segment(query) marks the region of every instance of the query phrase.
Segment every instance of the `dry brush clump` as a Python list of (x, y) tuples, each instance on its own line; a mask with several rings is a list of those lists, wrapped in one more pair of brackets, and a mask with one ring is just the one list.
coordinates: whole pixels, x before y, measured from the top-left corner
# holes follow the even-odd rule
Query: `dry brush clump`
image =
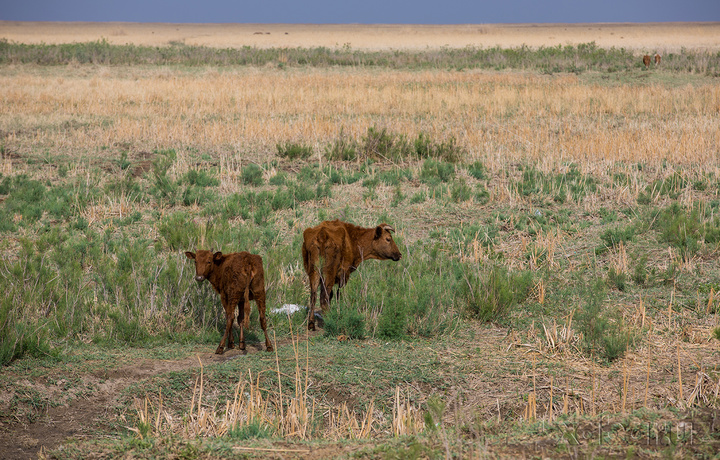
[[(292, 342), (295, 364), (295, 374), (290, 376), (281, 372), (279, 366), (275, 369), (268, 369), (254, 376), (249, 369), (247, 375), (241, 375), (230, 398), (222, 406), (215, 402), (217, 395), (206, 395), (204, 365), (198, 356), (200, 375), (196, 377), (192, 392), (192, 398), (188, 409), (179, 414), (163, 395), (161, 389), (156, 400), (147, 396), (143, 399), (135, 398), (133, 403), (134, 423), (126, 428), (141, 439), (152, 437), (179, 436), (185, 439), (195, 439), (201, 437), (223, 437), (243, 440), (260, 437), (304, 440), (321, 439), (333, 440), (378, 438), (390, 434), (394, 436), (413, 435), (420, 433), (424, 428), (420, 409), (411, 403), (406, 395), (397, 386), (391, 416), (388, 420), (380, 409), (371, 400), (364, 410), (353, 409), (344, 401), (337, 404), (322, 404), (308, 392), (311, 383), (309, 379), (309, 351), (305, 349), (305, 358), (300, 356), (300, 338), (293, 337)], [(262, 373), (275, 373), (278, 379), (278, 388), (267, 388), (260, 377)], [(288, 394), (283, 392), (283, 378), (290, 377), (295, 393)]]

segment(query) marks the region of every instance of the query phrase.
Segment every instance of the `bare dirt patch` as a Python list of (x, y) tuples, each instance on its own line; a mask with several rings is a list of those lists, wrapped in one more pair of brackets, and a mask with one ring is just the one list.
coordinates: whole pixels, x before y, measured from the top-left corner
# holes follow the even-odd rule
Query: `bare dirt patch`
[[(68, 401), (48, 408), (31, 423), (27, 423), (15, 414), (11, 417), (3, 416), (0, 420), (0, 457), (10, 460), (36, 458), (40, 452), (52, 450), (69, 439), (88, 439), (97, 437), (99, 432), (107, 434), (111, 428), (110, 420), (117, 418), (115, 410), (123, 390), (134, 383), (166, 373), (200, 368), (200, 361), (204, 365), (224, 362), (250, 354), (265, 352), (260, 343), (256, 344), (249, 343), (245, 352), (236, 348), (228, 350), (222, 355), (217, 355), (209, 351), (214, 347), (206, 346), (197, 353), (179, 360), (144, 360), (134, 365), (93, 372), (82, 375), (82, 387), (93, 389), (86, 394), (76, 393), (69, 397), (63, 389), (65, 380), (56, 380), (49, 376), (32, 381), (24, 380), (22, 383), (33, 391), (59, 401)], [(2, 391), (0, 395), (0, 414), (13, 412), (10, 406), (13, 395)], [(276, 341), (278, 346), (288, 346), (290, 339)]]
[(684, 48), (690, 50), (710, 50), (720, 48), (720, 22), (670, 23), (507, 24), (427, 25), (407, 25), (385, 24), (380, 25), (342, 24), (309, 25), (303, 24), (205, 24), (29, 22), (0, 21), (0, 38), (22, 43), (51, 44), (95, 41), (104, 39), (113, 44), (126, 44), (164, 46), (174, 43), (178, 44), (236, 48), (246, 46), (263, 48), (276, 47), (320, 47), (339, 48), (345, 46), (365, 50), (396, 49), (416, 50), (467, 47), (518, 47), (524, 45), (532, 47), (566, 45), (594, 42), (601, 47), (619, 47), (645, 51), (674, 52)]

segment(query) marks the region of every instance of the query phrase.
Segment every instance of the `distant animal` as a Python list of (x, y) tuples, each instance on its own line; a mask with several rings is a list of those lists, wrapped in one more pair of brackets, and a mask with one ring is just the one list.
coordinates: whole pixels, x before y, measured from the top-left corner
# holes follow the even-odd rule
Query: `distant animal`
[(657, 52), (654, 56), (654, 63), (655, 65), (659, 65), (661, 61), (661, 57)]
[(196, 274), (195, 279), (198, 283), (207, 279), (219, 294), (225, 313), (226, 323), (225, 332), (215, 353), (223, 354), (227, 340), (227, 349), (233, 349), (232, 325), (235, 318), (235, 308), (238, 307), (239, 348), (245, 351), (244, 328), (249, 327), (250, 314), (251, 310), (250, 300), (255, 300), (259, 311), (260, 324), (265, 335), (265, 344), (268, 352), (272, 351), (273, 347), (269, 340), (266, 327), (266, 297), (263, 265), (261, 256), (244, 252), (224, 254), (220, 252), (214, 252), (206, 250), (198, 250), (197, 253), (185, 252), (186, 257), (195, 261)]
[(651, 62), (651, 58), (650, 55), (644, 55), (643, 58), (643, 64), (644, 64), (646, 68), (648, 68)]
[[(321, 310), (325, 313), (333, 296), (333, 286), (338, 284), (337, 293), (339, 299), (341, 288), (345, 286), (350, 276), (358, 267), (363, 260), (371, 259), (399, 261), (402, 255), (392, 237), (393, 227), (383, 223), (375, 227), (365, 228), (337, 220), (323, 222), (314, 227), (307, 228), (303, 233), (302, 256), (305, 270), (309, 278), (310, 292), (310, 304), (308, 310), (308, 330), (315, 330), (315, 321), (314, 312), (317, 296), (318, 286), (320, 290), (320, 300)], [(321, 259), (324, 263), (320, 267)]]

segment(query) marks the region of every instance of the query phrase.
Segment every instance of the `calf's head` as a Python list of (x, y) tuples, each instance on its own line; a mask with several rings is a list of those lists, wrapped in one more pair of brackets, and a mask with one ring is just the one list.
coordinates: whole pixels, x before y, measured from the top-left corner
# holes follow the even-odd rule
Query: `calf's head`
[(185, 254), (187, 258), (195, 260), (196, 273), (195, 280), (201, 282), (210, 276), (215, 266), (221, 262), (222, 258), (222, 252), (217, 252), (213, 253), (212, 251), (204, 250), (198, 250), (197, 253), (187, 251)]
[(376, 227), (374, 233), (374, 238), (372, 242), (372, 246), (375, 254), (381, 259), (390, 259), (397, 262), (402, 256), (397, 246), (392, 237), (391, 233), (395, 231), (393, 227), (383, 223)]

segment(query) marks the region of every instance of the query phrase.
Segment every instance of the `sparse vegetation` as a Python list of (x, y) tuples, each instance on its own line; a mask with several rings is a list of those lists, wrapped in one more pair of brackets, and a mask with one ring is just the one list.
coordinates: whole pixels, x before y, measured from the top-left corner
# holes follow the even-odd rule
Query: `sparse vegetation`
[(306, 160), (313, 154), (313, 150), (311, 146), (300, 144), (302, 143), (295, 143), (288, 142), (280, 144), (280, 143), (276, 146), (278, 155), (283, 158), (294, 159), (299, 159)]
[[(0, 42), (0, 64), (66, 65), (70, 63), (102, 65), (133, 65), (236, 66), (263, 66), (282, 61), (282, 67), (309, 66), (313, 67), (352, 66), (375, 67), (395, 69), (447, 69), (533, 70), (549, 74), (595, 71), (611, 73), (643, 66), (634, 53), (624, 48), (601, 48), (594, 43), (534, 48), (523, 46), (511, 48), (492, 47), (488, 48), (469, 47), (455, 49), (446, 48), (439, 52), (435, 50), (428, 52), (395, 50), (363, 51), (350, 48), (330, 49), (325, 47), (307, 48), (261, 48), (245, 46), (241, 48), (218, 48), (188, 45), (176, 42), (166, 47), (158, 47), (131, 45), (114, 45), (103, 39), (95, 42), (55, 45), (43, 44), (35, 45), (10, 42), (4, 38)], [(664, 69), (675, 72), (719, 74), (720, 70), (720, 58), (710, 51), (687, 51), (664, 55), (662, 63)]]

